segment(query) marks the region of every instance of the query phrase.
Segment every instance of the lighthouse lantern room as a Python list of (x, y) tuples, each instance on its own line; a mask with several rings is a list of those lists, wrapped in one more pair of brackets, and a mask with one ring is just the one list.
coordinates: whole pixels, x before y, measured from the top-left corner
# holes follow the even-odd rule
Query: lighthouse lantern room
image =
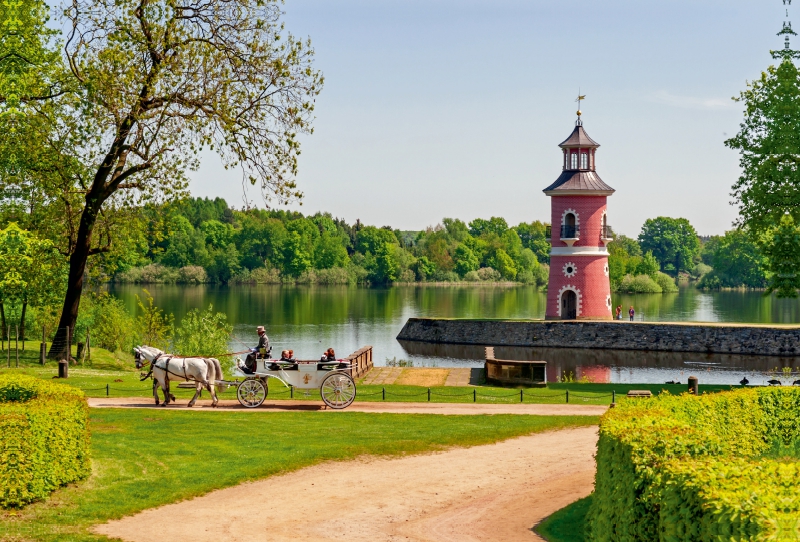
[(612, 239), (607, 217), (607, 197), (614, 193), (614, 189), (604, 183), (596, 173), (596, 152), (600, 145), (590, 138), (584, 129), (579, 110), (578, 119), (571, 135), (559, 145), (563, 152), (563, 171), (556, 181), (545, 189), (544, 193), (551, 198), (551, 254), (546, 315), (547, 319), (573, 320), (577, 319), (598, 320), (612, 319), (607, 243)]

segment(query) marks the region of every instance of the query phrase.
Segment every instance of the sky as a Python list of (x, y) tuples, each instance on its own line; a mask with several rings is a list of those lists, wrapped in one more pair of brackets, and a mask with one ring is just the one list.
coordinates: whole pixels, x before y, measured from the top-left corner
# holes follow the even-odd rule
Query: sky
[[(597, 152), (597, 174), (617, 192), (609, 198), (609, 223), (616, 232), (636, 237), (646, 219), (660, 216), (687, 217), (701, 235), (716, 235), (730, 229), (738, 211), (731, 203), (730, 190), (739, 175), (738, 154), (723, 143), (738, 131), (744, 108), (732, 99), (773, 62), (769, 51), (784, 46), (778, 33), (787, 13), (781, 0), (668, 0), (657, 2), (622, 0), (284, 0), (285, 24), (295, 37), (310, 37), (316, 53), (315, 66), (325, 74), (325, 87), (317, 99), (313, 135), (303, 136), (297, 183), (306, 197), (287, 207), (310, 215), (320, 210), (350, 221), (415, 231), (438, 224), (444, 216), (466, 220), (502, 216), (511, 224), (549, 219), (550, 199), (541, 192), (561, 174), (560, 144), (574, 128), (577, 92), (587, 95), (582, 105), (584, 129), (601, 147)], [(191, 182), (194, 197), (223, 197), (237, 209), (247, 200), (263, 208), (265, 201), (257, 188), (244, 189), (240, 172), (223, 170), (217, 157), (207, 154)]]

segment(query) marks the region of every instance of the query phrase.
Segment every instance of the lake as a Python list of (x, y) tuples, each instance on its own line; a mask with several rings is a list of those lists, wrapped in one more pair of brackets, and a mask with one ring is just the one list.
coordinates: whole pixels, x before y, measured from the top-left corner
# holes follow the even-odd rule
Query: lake
[[(385, 288), (259, 285), (243, 286), (112, 285), (109, 292), (123, 300), (130, 311), (136, 308), (135, 295), (147, 288), (159, 307), (174, 314), (177, 322), (189, 310), (213, 305), (216, 310), (226, 313), (234, 328), (233, 350), (256, 345), (255, 326), (264, 325), (276, 350), (292, 348), (298, 357), (308, 359), (318, 358), (326, 348), (333, 347), (339, 356), (344, 356), (364, 345), (373, 345), (375, 365), (384, 365), (392, 359), (413, 361), (415, 366), (472, 367), (482, 366), (483, 349), (479, 347), (398, 342), (395, 338), (409, 317), (520, 318), (543, 319), (547, 294), (526, 286), (400, 286)], [(735, 384), (745, 375), (755, 385), (775, 376), (769, 371), (786, 367), (800, 367), (800, 359), (790, 358), (588, 350), (514, 348), (497, 348), (497, 356), (509, 359), (535, 359), (548, 361), (548, 380), (570, 373), (576, 378), (586, 377), (598, 382), (663, 382), (669, 380), (686, 381), (690, 373), (708, 383)], [(613, 306), (635, 307), (637, 320), (765, 323), (800, 323), (800, 301), (781, 299), (750, 291), (702, 292), (688, 286), (675, 294), (635, 295), (612, 295)]]

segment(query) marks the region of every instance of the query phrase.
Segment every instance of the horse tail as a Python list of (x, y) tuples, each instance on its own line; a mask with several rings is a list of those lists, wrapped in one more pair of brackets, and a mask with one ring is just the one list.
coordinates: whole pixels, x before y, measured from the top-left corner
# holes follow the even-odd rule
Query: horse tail
[(221, 365), (218, 359), (214, 358), (210, 358), (211, 363), (212, 362), (214, 370), (215, 370), (216, 376), (215, 380), (223, 380), (223, 374), (222, 370)]

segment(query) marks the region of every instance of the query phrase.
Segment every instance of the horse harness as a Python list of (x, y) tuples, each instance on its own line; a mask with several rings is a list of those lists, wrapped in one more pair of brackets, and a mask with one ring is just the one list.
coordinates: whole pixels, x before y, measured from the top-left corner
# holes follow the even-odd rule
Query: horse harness
[[(183, 360), (182, 365), (183, 375), (173, 372), (169, 370), (169, 366), (170, 362), (173, 358), (173, 356), (165, 357), (165, 369), (167, 382), (169, 379), (169, 375), (171, 374), (180, 378), (183, 378), (184, 382), (189, 380), (187, 376), (185, 362), (185, 358), (180, 358)], [(160, 360), (164, 353), (157, 355), (150, 363), (150, 368), (148, 373), (143, 377), (139, 380), (143, 381), (152, 376), (153, 370), (156, 366), (156, 362)]]

